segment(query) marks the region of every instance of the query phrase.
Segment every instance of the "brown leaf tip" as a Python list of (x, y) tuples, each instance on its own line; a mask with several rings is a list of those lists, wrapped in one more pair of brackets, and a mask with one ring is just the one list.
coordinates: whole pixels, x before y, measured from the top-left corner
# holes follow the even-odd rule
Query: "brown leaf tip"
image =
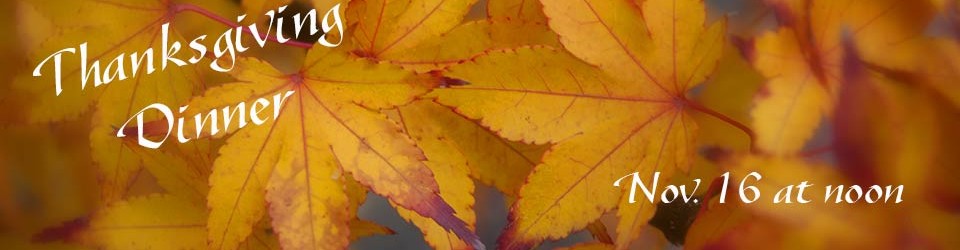
[(47, 228), (32, 236), (32, 242), (43, 243), (47, 243), (59, 241), (71, 241), (77, 233), (89, 227), (89, 219), (85, 217), (81, 217), (76, 219), (64, 222), (64, 223), (58, 226)]
[(499, 238), (497, 244), (498, 244), (497, 249), (504, 250), (520, 250), (531, 249), (536, 244), (529, 242), (523, 241), (517, 237), (517, 228), (512, 225), (508, 225), (508, 227), (505, 231)]
[(447, 88), (451, 87), (460, 86), (470, 85), (470, 83), (466, 81), (459, 79), (447, 77), (442, 77), (441, 79), (438, 87), (443, 88)]

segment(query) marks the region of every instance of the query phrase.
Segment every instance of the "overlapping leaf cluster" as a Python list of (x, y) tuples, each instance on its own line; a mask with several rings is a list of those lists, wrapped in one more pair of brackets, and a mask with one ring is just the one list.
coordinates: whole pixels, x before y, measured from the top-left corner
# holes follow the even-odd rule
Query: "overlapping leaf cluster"
[[(325, 10), (339, 2), (348, 25), (344, 44), (337, 48), (289, 49), (278, 45), (246, 54), (228, 76), (188, 67), (138, 77), (93, 90), (64, 89), (65, 96), (54, 97), (52, 79), (19, 75), (12, 88), (31, 97), (23, 119), (38, 123), (90, 122), (89, 146), (100, 189), (99, 209), (89, 216), (41, 234), (50, 238), (106, 249), (160, 248), (165, 249), (345, 249), (357, 238), (392, 231), (357, 217), (368, 192), (385, 197), (402, 217), (418, 227), (429, 246), (440, 249), (480, 249), (474, 182), (495, 187), (510, 201), (508, 224), (494, 246), (504, 249), (526, 249), (588, 229), (597, 240), (573, 247), (581, 249), (623, 249), (664, 244), (667, 238), (685, 238), (688, 248), (794, 246), (802, 248), (929, 246), (946, 247), (960, 244), (950, 233), (960, 229), (960, 186), (956, 185), (960, 133), (960, 89), (954, 80), (960, 75), (960, 3), (935, 1), (771, 0), (756, 4), (760, 18), (727, 15), (710, 9), (700, 0), (484, 0), (362, 0), (340, 1), (315, 0), (294, 3)], [(231, 28), (209, 17), (257, 16), (291, 1), (245, 0), (238, 6), (227, 1), (84, 0), (53, 4), (22, 1), (22, 21), (46, 27), (31, 38), (44, 41), (28, 49), (32, 66), (52, 51), (88, 41), (93, 58), (112, 58), (123, 52), (158, 46), (160, 24), (170, 22), (178, 40)], [(634, 172), (650, 178), (659, 171), (659, 186), (694, 178), (711, 180), (721, 171), (732, 171), (735, 179), (756, 170), (775, 183), (812, 182), (843, 184), (903, 183), (912, 202), (892, 207), (810, 204), (799, 206), (721, 204), (707, 199), (686, 237), (649, 226), (659, 204), (629, 203), (624, 191), (612, 186), (613, 181)], [(294, 90), (274, 121), (155, 150), (144, 149), (131, 140), (114, 137), (112, 132), (139, 108), (152, 103), (191, 107), (184, 116)], [(65, 82), (78, 82), (79, 65), (66, 64)], [(145, 184), (158, 186), (145, 194), (132, 191)], [(202, 11), (182, 12), (186, 4)]]

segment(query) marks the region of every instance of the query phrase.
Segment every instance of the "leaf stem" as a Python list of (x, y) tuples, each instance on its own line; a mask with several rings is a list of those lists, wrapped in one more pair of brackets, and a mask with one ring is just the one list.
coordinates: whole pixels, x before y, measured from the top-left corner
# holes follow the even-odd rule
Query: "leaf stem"
[[(236, 28), (242, 27), (242, 31), (252, 36), (256, 36), (252, 32), (249, 27), (243, 27), (239, 24), (218, 15), (199, 6), (187, 3), (180, 3), (173, 6), (174, 13), (189, 12), (196, 13), (225, 25)], [(269, 34), (262, 34), (261, 39), (266, 39), (270, 41), (285, 45), (302, 48), (309, 49), (313, 47), (313, 43), (306, 43), (292, 40), (285, 42), (278, 41), (275, 37), (269, 36)]]
[(743, 131), (749, 138), (750, 148), (751, 152), (755, 151), (755, 134), (752, 129), (736, 120), (716, 111), (706, 107), (696, 102), (683, 98), (682, 100), (683, 104), (699, 112), (709, 115)]

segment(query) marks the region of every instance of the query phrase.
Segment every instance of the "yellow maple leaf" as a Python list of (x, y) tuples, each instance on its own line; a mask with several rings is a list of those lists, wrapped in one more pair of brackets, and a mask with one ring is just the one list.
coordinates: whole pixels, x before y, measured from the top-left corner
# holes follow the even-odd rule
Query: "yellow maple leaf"
[(488, 18), (493, 19), (502, 18), (514, 20), (521, 20), (527, 22), (538, 22), (545, 23), (547, 19), (546, 18), (542, 11), (543, 7), (538, 0), (522, 0), (518, 1), (502, 0), (488, 0), (486, 7)]
[[(457, 158), (463, 158), (463, 162), (468, 167), (467, 173), (479, 182), (495, 187), (506, 195), (515, 197), (521, 185), (530, 171), (539, 161), (547, 147), (543, 145), (532, 145), (506, 140), (485, 128), (478, 122), (461, 116), (438, 104), (425, 100), (420, 100), (401, 108), (401, 111), (417, 113), (417, 119), (402, 119), (401, 124), (406, 128), (432, 132), (435, 137), (439, 137), (446, 142), (448, 147), (423, 147), (429, 158), (432, 152), (439, 154), (452, 154)], [(418, 141), (418, 136), (410, 135)], [(420, 134), (419, 138), (427, 138)]]
[(500, 18), (496, 19), (487, 19), (467, 22), (434, 39), (428, 40), (408, 49), (406, 53), (386, 58), (390, 63), (421, 72), (436, 70), (459, 63), (487, 50), (511, 48), (526, 45), (544, 45), (559, 46), (559, 41), (555, 34), (549, 30), (545, 23), (525, 22)]
[[(420, 100), (398, 108), (396, 111), (386, 113), (401, 124), (405, 133), (415, 140), (418, 146), (422, 148), (428, 160), (426, 165), (432, 169), (438, 180), (441, 197), (452, 205), (460, 218), (473, 227), (476, 219), (473, 211), (474, 203), (473, 197), (474, 189), (471, 176), (486, 184), (492, 185), (508, 195), (515, 196), (520, 186), (532, 167), (536, 164), (545, 147), (506, 141), (472, 121), (456, 114), (445, 107), (428, 100)], [(426, 242), (436, 249), (468, 249), (466, 244), (434, 223), (405, 209), (398, 207), (401, 216), (411, 221), (424, 232)]]
[(209, 165), (200, 165), (187, 162), (182, 156), (183, 154), (169, 152), (149, 150), (135, 145), (130, 145), (136, 156), (144, 161), (143, 165), (143, 169), (156, 179), (157, 184), (161, 187), (168, 193), (190, 202), (197, 204), (203, 204), (209, 189), (207, 182), (210, 172)]
[(345, 184), (350, 176), (377, 193), (405, 208), (432, 219), (474, 246), (479, 246), (479, 242), (464, 222), (454, 216), (454, 210), (438, 195), (439, 189), (420, 149), (402, 133), (398, 125), (376, 111), (409, 102), (416, 96), (426, 92), (438, 79), (428, 75), (417, 75), (394, 66), (351, 57), (337, 50), (318, 48), (309, 51), (303, 67), (297, 73), (285, 74), (256, 59), (245, 59), (238, 62), (236, 73), (241, 82), (229, 84), (211, 90), (191, 102), (190, 107), (205, 110), (240, 100), (249, 100), (277, 93), (290, 93), (276, 119), (261, 126), (238, 129), (227, 126), (229, 131), (237, 131), (227, 141), (214, 165), (208, 202), (211, 212), (208, 224), (210, 248), (232, 249), (250, 233), (251, 226), (263, 215), (265, 202), (271, 204), (270, 213), (282, 245), (296, 248), (318, 246), (344, 249), (347, 245), (350, 202)]
[[(401, 126), (406, 134), (416, 142), (417, 146), (422, 149), (427, 160), (425, 164), (430, 168), (436, 178), (441, 198), (452, 206), (458, 218), (462, 219), (471, 230), (475, 229), (476, 215), (472, 208), (475, 202), (473, 198), (474, 188), (473, 182), (469, 177), (466, 158), (451, 139), (446, 137), (446, 129), (439, 126), (433, 126), (431, 119), (449, 112), (444, 107), (428, 102), (421, 101), (398, 108), (395, 112), (395, 119)], [(435, 249), (469, 249), (470, 245), (462, 241), (435, 222), (414, 212), (397, 206), (399, 215), (418, 226), (424, 234), (424, 239)]]
[(199, 205), (178, 197), (169, 195), (153, 195), (146, 197), (140, 197), (114, 203), (98, 212), (91, 220), (88, 228), (83, 231), (80, 236), (80, 241), (86, 244), (101, 247), (107, 249), (144, 249), (161, 246), (172, 249), (190, 249), (203, 246), (205, 241), (204, 234), (204, 209)]
[[(149, 196), (137, 197), (113, 203), (99, 211), (83, 224), (80, 232), (71, 237), (70, 241), (101, 249), (154, 249), (159, 248), (182, 249), (203, 249), (206, 245), (205, 233), (206, 211), (202, 205), (176, 195), (164, 194), (154, 194)], [(276, 238), (272, 236), (271, 230), (267, 221), (261, 221), (256, 227), (255, 231), (247, 241), (241, 243), (238, 249), (251, 250), (275, 250), (280, 248)], [(376, 228), (376, 225), (364, 225), (364, 227)], [(353, 220), (359, 223), (364, 223), (359, 220)]]
[(348, 21), (357, 23), (353, 36), (360, 54), (367, 57), (380, 58), (389, 58), (396, 55), (406, 54), (405, 50), (411, 48), (424, 41), (442, 34), (456, 26), (462, 21), (469, 8), (476, 0), (452, 0), (400, 1), (371, 0), (367, 1), (352, 1), (347, 11)]
[[(446, 75), (466, 81), (469, 85), (436, 90), (439, 102), (454, 107), (468, 117), (477, 118), (507, 139), (539, 143), (558, 143), (544, 156), (543, 163), (536, 167), (519, 194), (520, 198), (511, 210), (511, 224), (500, 240), (501, 246), (508, 249), (523, 248), (545, 239), (557, 239), (592, 222), (603, 213), (619, 206), (618, 249), (627, 247), (652, 215), (655, 208), (649, 203), (629, 204), (610, 184), (618, 178), (637, 170), (646, 177), (659, 170), (667, 180), (676, 169), (689, 170), (696, 127), (685, 111), (685, 92), (707, 77), (719, 58), (723, 42), (723, 21), (704, 28), (705, 14), (703, 4), (697, 1), (645, 1), (642, 14), (631, 1), (556, 1), (543, 3), (551, 28), (558, 33), (564, 46), (578, 58), (547, 48), (522, 48), (510, 51), (494, 51), (463, 64), (451, 67)], [(600, 68), (583, 63), (579, 58)], [(499, 66), (505, 63), (512, 66), (507, 68)]]
[[(408, 2), (365, 0), (352, 2), (347, 12), (347, 19), (351, 22), (358, 22), (353, 34), (355, 54), (378, 60), (385, 61), (421, 72), (436, 70), (458, 63), (486, 50), (536, 44), (557, 45), (557, 38), (546, 26), (543, 20), (532, 20), (493, 15), (485, 19), (461, 23), (476, 0), (436, 1)], [(492, 6), (511, 5), (502, 1), (487, 3)], [(529, 8), (523, 13), (540, 13), (540, 8)]]
[[(354, 54), (420, 72), (430, 72), (458, 63), (486, 50), (532, 44), (558, 44), (556, 36), (546, 28), (546, 23), (499, 17), (461, 23), (475, 1), (446, 1), (394, 2), (388, 1), (352, 1), (346, 18), (355, 24), (352, 47)], [(494, 185), (505, 193), (515, 194), (542, 151), (541, 147), (506, 141), (480, 126), (475, 122), (464, 118), (443, 107), (428, 101), (420, 101), (388, 113), (404, 127), (404, 133), (415, 140), (428, 159), (427, 164), (437, 176), (441, 197), (450, 202), (459, 217), (472, 227), (475, 220), (473, 209), (473, 186), (469, 178), (470, 174), (482, 182)], [(401, 216), (411, 221), (423, 231), (428, 244), (439, 249), (464, 249), (470, 246), (430, 220), (398, 207)], [(412, 119), (400, 119), (407, 116), (417, 117)], [(538, 8), (530, 11), (541, 12)]]

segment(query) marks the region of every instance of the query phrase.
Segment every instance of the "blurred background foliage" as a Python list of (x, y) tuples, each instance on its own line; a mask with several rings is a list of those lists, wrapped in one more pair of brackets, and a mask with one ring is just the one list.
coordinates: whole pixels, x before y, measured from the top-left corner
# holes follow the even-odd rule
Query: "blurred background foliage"
[[(75, 121), (46, 124), (26, 124), (24, 111), (30, 100), (11, 89), (12, 78), (28, 69), (24, 53), (48, 36), (53, 28), (28, 6), (40, 2), (27, 0), (10, 0), (0, 2), (0, 55), (3, 60), (0, 72), (0, 204), (0, 248), (76, 248), (55, 242), (38, 243), (45, 240), (43, 229), (63, 227), (82, 220), (101, 207), (90, 149), (88, 116)], [(931, 160), (936, 167), (912, 166), (909, 156), (886, 159), (908, 165), (881, 169), (893, 171), (889, 175), (905, 175), (912, 170), (926, 174), (918, 180), (907, 184), (908, 192), (928, 192), (943, 203), (921, 208), (928, 216), (895, 218), (883, 214), (856, 216), (863, 220), (907, 220), (902, 224), (916, 227), (893, 230), (908, 235), (915, 229), (938, 235), (946, 241), (956, 243), (960, 206), (956, 202), (960, 174), (955, 160), (960, 152), (951, 142), (960, 141), (958, 124), (950, 120), (959, 115), (955, 109), (913, 111), (908, 108), (897, 112), (877, 110), (870, 114), (874, 120), (853, 122), (908, 124), (911, 117), (897, 117), (908, 114), (925, 113), (928, 117), (922, 119), (946, 121), (938, 126), (915, 126), (916, 130), (937, 129), (945, 132), (936, 135), (944, 144)], [(693, 91), (693, 96), (703, 104), (748, 125), (754, 95), (766, 80), (753, 69), (738, 47), (728, 46), (716, 74), (705, 84)], [(724, 169), (737, 164), (716, 158), (730, 157), (728, 153), (711, 151), (711, 145), (728, 148), (746, 148), (750, 142), (736, 130), (702, 114), (696, 114), (701, 130), (701, 151), (690, 176), (677, 178), (679, 183), (694, 178), (704, 178), (705, 184)], [(728, 18), (732, 44), (775, 29), (777, 25), (774, 10), (757, 0), (708, 0), (709, 19)], [(371, 194), (360, 211), (360, 216), (391, 228), (396, 235), (374, 237), (354, 242), (352, 247), (358, 249), (422, 249), (427, 247), (419, 230), (399, 217), (384, 198)], [(493, 243), (506, 223), (508, 200), (493, 188), (477, 185), (478, 232), (485, 242)], [(785, 225), (775, 220), (764, 220), (735, 211), (719, 216), (716, 212), (703, 218), (704, 223), (716, 223), (739, 230), (740, 234), (723, 236), (732, 241), (740, 237), (784, 237), (778, 233)], [(835, 141), (836, 122), (824, 121), (806, 147), (812, 154), (807, 157), (828, 164), (843, 163), (831, 148), (821, 149)], [(290, 70), (298, 66), (288, 63), (302, 61), (303, 51), (276, 45), (248, 52)], [(686, 238), (684, 226), (682, 230), (648, 230), (635, 245), (639, 249), (673, 247), (665, 240)], [(930, 36), (952, 38), (960, 33), (956, 11), (939, 14), (927, 29)], [(686, 208), (661, 208), (657, 216), (667, 223), (691, 223), (694, 212), (677, 212)], [(138, 178), (129, 195), (143, 195), (161, 191), (148, 174)], [(594, 236), (585, 230), (562, 241), (545, 243), (544, 248), (562, 247), (593, 240)], [(914, 136), (900, 126), (893, 125), (878, 129), (884, 133)], [(485, 17), (484, 1), (479, 1), (467, 20)], [(882, 148), (870, 153), (898, 154), (914, 148)], [(601, 221), (611, 230), (616, 222), (615, 216), (604, 216)], [(223, 2), (224, 8), (239, 10), (239, 1)], [(926, 96), (906, 97), (905, 103), (925, 101)], [(950, 103), (935, 103), (930, 107), (950, 107)], [(680, 213), (671, 218), (663, 213)], [(861, 127), (839, 128), (857, 131)], [(711, 234), (694, 229), (691, 233)], [(751, 222), (739, 224), (731, 222), (738, 220)], [(762, 246), (730, 244), (739, 247)], [(222, 78), (211, 82), (225, 82)], [(954, 77), (951, 84), (959, 84)], [(898, 217), (903, 213), (889, 213)], [(884, 116), (890, 120), (875, 119)], [(671, 227), (658, 225), (662, 229)]]

